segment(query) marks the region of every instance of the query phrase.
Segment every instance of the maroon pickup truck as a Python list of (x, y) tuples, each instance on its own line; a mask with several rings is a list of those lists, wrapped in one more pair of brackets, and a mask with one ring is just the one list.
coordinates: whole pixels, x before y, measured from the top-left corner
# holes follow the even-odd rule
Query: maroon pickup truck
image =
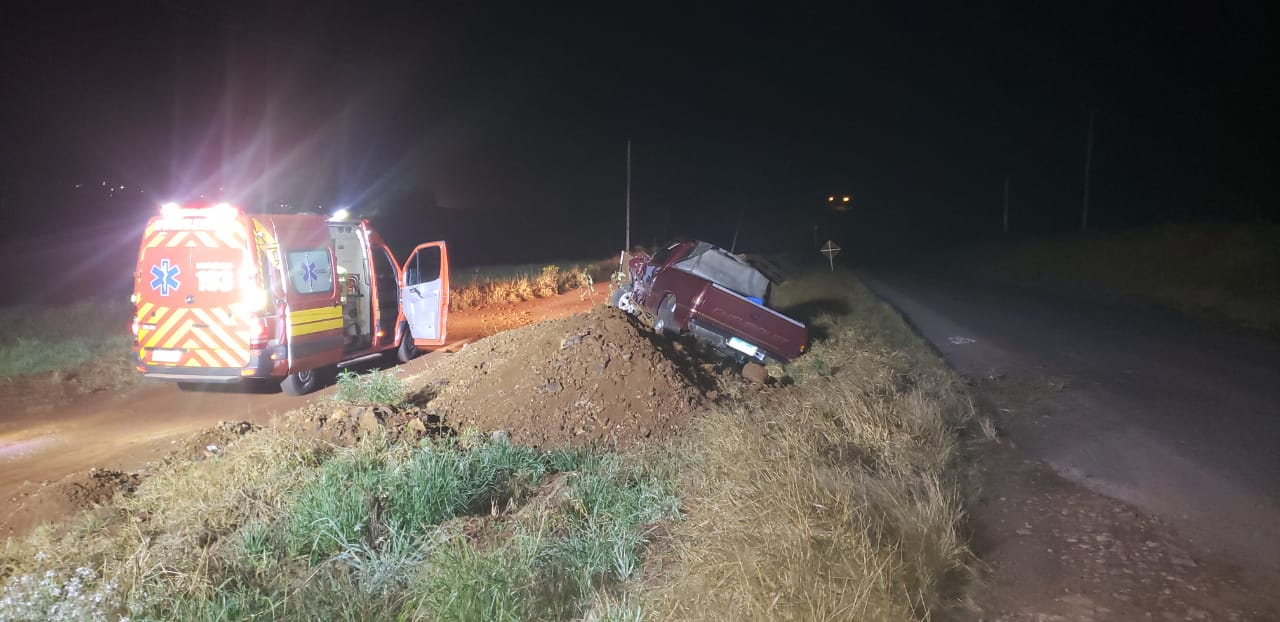
[(672, 333), (686, 332), (729, 356), (760, 361), (769, 358), (787, 362), (801, 355), (808, 346), (808, 332), (804, 324), (766, 307), (770, 283), (763, 274), (727, 251), (705, 242), (683, 241), (670, 244), (651, 257), (644, 254), (637, 255), (629, 263), (630, 281), (615, 292), (613, 302), (617, 308), (634, 315), (646, 314), (653, 317), (656, 331)]

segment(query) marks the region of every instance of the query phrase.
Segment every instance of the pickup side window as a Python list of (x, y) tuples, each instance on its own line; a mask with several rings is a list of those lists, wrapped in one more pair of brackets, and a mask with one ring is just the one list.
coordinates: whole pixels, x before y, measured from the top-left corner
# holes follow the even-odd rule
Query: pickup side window
[(332, 259), (329, 249), (325, 248), (292, 250), (287, 252), (290, 284), (293, 290), (301, 294), (328, 293), (333, 290), (334, 276), (331, 269)]

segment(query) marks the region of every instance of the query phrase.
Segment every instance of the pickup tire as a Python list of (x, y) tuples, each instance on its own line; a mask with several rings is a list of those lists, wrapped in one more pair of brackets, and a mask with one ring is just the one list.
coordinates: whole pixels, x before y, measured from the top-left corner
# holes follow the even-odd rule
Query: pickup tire
[(674, 315), (675, 315), (676, 302), (673, 295), (668, 294), (658, 306), (654, 327), (655, 331), (661, 334), (672, 334), (680, 332), (675, 325)]
[(629, 284), (618, 286), (611, 296), (610, 305), (628, 314), (635, 315), (636, 311), (635, 304), (632, 297), (632, 286)]

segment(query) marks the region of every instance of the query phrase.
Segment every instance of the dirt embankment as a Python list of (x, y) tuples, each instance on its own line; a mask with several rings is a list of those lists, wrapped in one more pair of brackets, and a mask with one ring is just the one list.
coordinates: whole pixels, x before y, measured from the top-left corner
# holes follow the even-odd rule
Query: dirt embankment
[[(111, 373), (99, 374), (96, 362), (67, 371), (24, 375), (0, 383), (0, 537), (23, 535), (42, 522), (63, 520), (109, 496), (110, 492), (84, 496), (79, 489), (103, 490), (111, 478), (93, 477), (96, 472), (145, 473), (151, 464), (177, 459), (199, 458), (229, 449), (228, 429), (246, 425), (267, 425), (281, 414), (301, 408), (333, 418), (320, 426), (317, 420), (296, 419), (298, 428), (338, 443), (346, 443), (366, 433), (373, 426), (413, 436), (432, 434), (431, 419), (422, 408), (393, 413), (352, 411), (337, 413), (328, 397), (334, 393), (332, 387), (307, 398), (289, 397), (267, 387), (225, 387), (188, 392), (168, 383), (139, 382), (130, 365), (106, 362), (99, 365)], [(536, 322), (581, 313), (608, 296), (602, 285), (591, 295), (580, 289), (560, 296), (451, 314), (449, 336), (460, 343)], [(447, 353), (437, 352), (394, 369), (411, 378), (437, 365)], [(437, 378), (433, 370), (422, 377)]]
[[(701, 359), (685, 345), (658, 338), (615, 309), (599, 306), (589, 312), (547, 321), (487, 337), (421, 367), (399, 368), (388, 373), (403, 373), (412, 390), (412, 406), (398, 409), (339, 405), (324, 391), (308, 404), (276, 420), (275, 425), (347, 446), (372, 433), (387, 434), (393, 441), (410, 442), (429, 436), (503, 430), (513, 442), (542, 448), (593, 445), (617, 448), (648, 440), (661, 441), (678, 435), (707, 403), (718, 398), (717, 386), (742, 380), (726, 380), (727, 371)], [(12, 501), (23, 506), (8, 522), (25, 527), (104, 504), (118, 491), (128, 495), (147, 473), (95, 468), (51, 484), (29, 484)], [(258, 427), (247, 421), (226, 421), (173, 442), (159, 461), (202, 460), (234, 449), (235, 440)], [(203, 396), (213, 401), (227, 397), (215, 392)]]
[(333, 443), (348, 444), (378, 428), (397, 440), (440, 434), (504, 431), (514, 443), (544, 448), (587, 445), (623, 447), (645, 440), (662, 440), (675, 436), (702, 407), (705, 401), (716, 397), (713, 365), (699, 361), (684, 345), (653, 339), (648, 330), (635, 326), (629, 317), (612, 308), (598, 307), (587, 313), (553, 320), (498, 334), (471, 344), (411, 377), (414, 407), (396, 410), (377, 407), (348, 408), (317, 404), (288, 419), (302, 431), (314, 431)]

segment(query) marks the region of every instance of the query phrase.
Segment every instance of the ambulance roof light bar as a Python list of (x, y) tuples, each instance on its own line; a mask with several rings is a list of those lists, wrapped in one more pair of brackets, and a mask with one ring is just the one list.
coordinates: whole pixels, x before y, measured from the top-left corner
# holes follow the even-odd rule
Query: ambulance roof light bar
[(240, 210), (227, 202), (220, 202), (210, 207), (201, 209), (185, 208), (177, 202), (170, 201), (165, 203), (161, 207), (161, 215), (166, 218), (203, 217), (222, 219), (233, 218), (240, 215)]

